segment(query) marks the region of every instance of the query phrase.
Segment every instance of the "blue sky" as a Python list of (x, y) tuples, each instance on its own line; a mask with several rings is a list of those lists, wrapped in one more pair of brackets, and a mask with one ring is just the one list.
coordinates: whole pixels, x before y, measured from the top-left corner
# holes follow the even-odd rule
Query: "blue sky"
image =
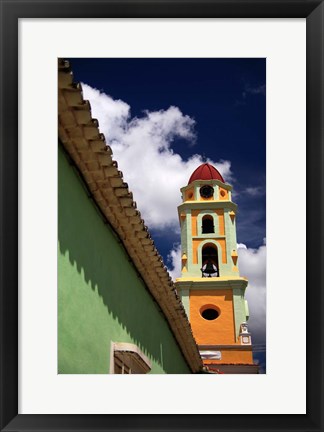
[(266, 59), (70, 59), (75, 81), (83, 83), (84, 95), (91, 103), (93, 116), (99, 120), (99, 126), (113, 150), (114, 155), (147, 224), (157, 247), (175, 278), (180, 265), (179, 254), (179, 230), (176, 207), (180, 202), (180, 187), (186, 185), (192, 171), (203, 161), (207, 160), (215, 165), (224, 177), (234, 188), (233, 201), (239, 205), (237, 220), (237, 241), (242, 245), (239, 251), (239, 262), (241, 274), (249, 277), (251, 288), (248, 296), (251, 315), (250, 324), (253, 340), (259, 348), (256, 356), (265, 367), (265, 353), (261, 345), (265, 345), (265, 254), (266, 222), (265, 218), (266, 202)]

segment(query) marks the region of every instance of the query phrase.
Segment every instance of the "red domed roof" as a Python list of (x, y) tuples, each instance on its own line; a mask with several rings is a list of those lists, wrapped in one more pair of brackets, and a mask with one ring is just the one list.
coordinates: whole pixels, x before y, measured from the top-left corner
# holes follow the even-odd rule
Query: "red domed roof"
[(211, 165), (207, 163), (203, 163), (205, 164), (200, 165), (192, 174), (189, 180), (188, 184), (196, 180), (212, 180), (214, 179), (219, 180), (224, 183), (226, 183), (225, 182), (222, 176), (216, 168), (215, 168)]

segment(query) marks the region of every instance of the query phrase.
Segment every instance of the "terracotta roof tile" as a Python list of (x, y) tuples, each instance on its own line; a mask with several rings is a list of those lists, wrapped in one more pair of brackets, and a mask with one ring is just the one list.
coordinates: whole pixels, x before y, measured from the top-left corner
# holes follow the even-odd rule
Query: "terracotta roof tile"
[(91, 108), (89, 102), (83, 99), (81, 85), (73, 83), (73, 76), (69, 64), (66, 60), (58, 59), (58, 120), (59, 137), (65, 148), (82, 174), (99, 207), (123, 243), (136, 268), (145, 282), (149, 290), (161, 308), (180, 347), (192, 371), (197, 372), (202, 370), (203, 366), (199, 353), (186, 313), (162, 259), (155, 247), (154, 243), (129, 190), (122, 173), (118, 169), (118, 163), (112, 159), (112, 149), (106, 144), (104, 135), (99, 131), (98, 121), (91, 118)]

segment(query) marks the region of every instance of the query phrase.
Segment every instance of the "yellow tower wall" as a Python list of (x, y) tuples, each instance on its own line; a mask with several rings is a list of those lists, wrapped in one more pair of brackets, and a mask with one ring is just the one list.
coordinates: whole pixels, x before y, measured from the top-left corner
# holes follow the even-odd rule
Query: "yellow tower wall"
[[(190, 290), (190, 320), (194, 336), (198, 344), (210, 345), (221, 344), (236, 344), (235, 335), (234, 315), (233, 306), (233, 297), (231, 289), (225, 289), (211, 292), (210, 290)], [(200, 309), (207, 305), (215, 305), (220, 312), (219, 316), (216, 320), (210, 321), (206, 320), (200, 315)]]
[(191, 221), (192, 232), (192, 236), (197, 236), (197, 217), (200, 212), (199, 210), (192, 210), (191, 213), (192, 223)]
[(253, 364), (253, 359), (252, 348), (249, 350), (245, 350), (221, 349), (222, 355), (222, 359), (220, 360), (205, 360), (202, 362), (206, 365), (221, 364)]
[(219, 220), (219, 234), (221, 235), (225, 235), (225, 229), (224, 214), (224, 210), (222, 209), (216, 209), (215, 212), (218, 216)]
[[(210, 290), (190, 290), (190, 320), (192, 329), (198, 346), (210, 346), (210, 349), (219, 350), (222, 356), (220, 360), (204, 360), (204, 365), (221, 364), (253, 364), (252, 346), (247, 347), (240, 344), (239, 340), (236, 340), (235, 335), (233, 300), (232, 290), (228, 289), (213, 291), (212, 296)], [(207, 306), (215, 306), (220, 312), (219, 318), (210, 321), (203, 318), (200, 312)]]

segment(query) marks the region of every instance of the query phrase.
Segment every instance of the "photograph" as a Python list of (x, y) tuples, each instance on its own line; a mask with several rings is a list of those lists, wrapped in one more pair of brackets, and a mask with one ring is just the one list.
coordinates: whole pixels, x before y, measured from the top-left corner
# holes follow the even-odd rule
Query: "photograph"
[(58, 359), (57, 374), (266, 374), (266, 58), (71, 58), (58, 58), (58, 308)]
[(323, 238), (322, 234), (324, 97), (324, 0), (278, 2), (274, 0), (242, 1), (127, 1), (52, 0), (15, 2), (1, 0), (1, 36), (1, 170), (1, 386), (0, 431), (157, 431), (299, 432), (324, 431), (321, 403), (323, 392)]

